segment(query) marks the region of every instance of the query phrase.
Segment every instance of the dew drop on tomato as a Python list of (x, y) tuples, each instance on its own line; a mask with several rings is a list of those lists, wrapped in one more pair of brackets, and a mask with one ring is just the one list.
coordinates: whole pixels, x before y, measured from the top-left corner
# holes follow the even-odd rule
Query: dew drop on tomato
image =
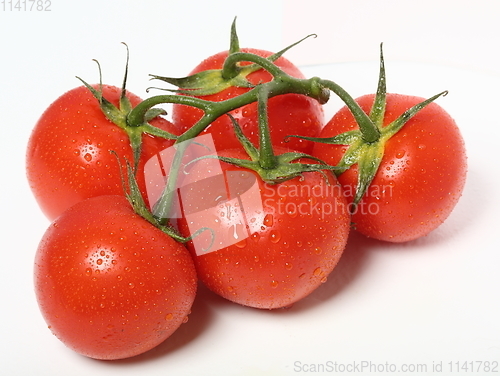
[(322, 275), (323, 275), (323, 273), (322, 269), (318, 267), (319, 268), (317, 268), (313, 271), (313, 275), (318, 277)]
[(256, 232), (251, 235), (251, 239), (256, 242), (258, 242), (260, 239), (260, 234)]
[(267, 214), (264, 218), (263, 222), (265, 226), (269, 227), (273, 226), (274, 220), (273, 215), (271, 214)]
[(241, 240), (241, 241), (236, 243), (235, 246), (239, 248), (245, 248), (247, 244), (247, 240), (245, 239)]
[(401, 159), (405, 156), (406, 152), (403, 150), (404, 151), (400, 151), (396, 153), (396, 158)]
[(269, 237), (270, 235), (270, 240), (271, 242), (276, 244), (277, 243), (281, 240), (281, 236), (280, 232), (276, 231), (271, 231)]

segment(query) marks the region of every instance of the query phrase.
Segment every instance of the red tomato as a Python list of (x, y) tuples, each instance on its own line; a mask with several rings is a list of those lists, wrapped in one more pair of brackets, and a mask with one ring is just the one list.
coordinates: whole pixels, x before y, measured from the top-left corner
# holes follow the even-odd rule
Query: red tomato
[[(117, 157), (109, 151), (114, 151), (121, 157), (133, 161), (132, 150), (127, 133), (107, 119), (101, 110), (98, 102), (86, 87), (80, 86), (64, 94), (51, 104), (38, 121), (30, 138), (27, 149), (27, 177), (36, 200), (47, 217), (52, 220), (62, 213), (65, 209), (86, 198), (102, 195), (124, 194)], [(142, 171), (144, 164), (151, 156), (172, 145), (173, 141), (157, 137), (144, 136), (137, 177), (139, 186), (145, 197), (146, 189)], [(118, 87), (103, 85), (103, 96), (117, 107), (121, 92)], [(162, 118), (157, 118), (151, 121), (152, 125), (175, 134), (174, 125)], [(133, 94), (127, 93), (133, 107), (142, 100)]]
[[(397, 242), (409, 241), (428, 234), (442, 223), (450, 214), (460, 198), (465, 184), (467, 167), (464, 141), (454, 120), (437, 103), (431, 103), (409, 120), (402, 129), (387, 141), (383, 158), (371, 185), (358, 205), (352, 218), (356, 229), (367, 236), (386, 241)], [(423, 101), (422, 98), (404, 95), (387, 94), (387, 100), (384, 126), (390, 123), (411, 107)], [(327, 124), (319, 137), (332, 137), (358, 128), (357, 124), (347, 108), (342, 108)], [(332, 165), (337, 165), (346, 150), (346, 146), (317, 143), (314, 148), (313, 155)], [(358, 176), (357, 165), (354, 165), (338, 177), (349, 202), (353, 201)], [(356, 100), (367, 114), (374, 102), (374, 95), (365, 95)]]
[[(228, 299), (243, 305), (265, 309), (271, 309), (289, 306), (309, 294), (325, 281), (338, 262), (346, 243), (350, 224), (350, 218), (341, 188), (334, 177), (328, 184), (322, 174), (309, 172), (280, 184), (268, 185), (249, 170), (212, 159), (202, 159), (193, 165), (180, 191), (180, 198), (184, 213), (179, 225), (181, 233), (186, 236), (201, 228), (207, 229), (186, 245), (192, 253), (199, 277), (211, 290)], [(246, 158), (240, 149), (227, 149), (219, 153), (225, 157)], [(214, 161), (221, 166), (213, 165)]]
[[(322, 107), (317, 101), (304, 95), (292, 94), (286, 94), (271, 98), (268, 102), (268, 115), (272, 140), (275, 145), (279, 145), (285, 148), (300, 151), (307, 153), (311, 152), (313, 144), (309, 141), (296, 138), (284, 143), (285, 136), (296, 134), (312, 137), (317, 136), (323, 124), (324, 118)], [(222, 116), (212, 123), (202, 134), (211, 133), (214, 138), (216, 150), (242, 147), (234, 134), (233, 126), (228, 116)], [(258, 118), (257, 103), (252, 103), (230, 112), (239, 123), (244, 133), (254, 144), (258, 146)], [(188, 129), (200, 119), (203, 112), (197, 108), (174, 104), (172, 112), (173, 122), (184, 131)], [(221, 69), (228, 54), (227, 50), (212, 56), (203, 61), (193, 70), (191, 74), (213, 69)], [(231, 87), (216, 94), (201, 96), (200, 98), (217, 102), (232, 98), (247, 92), (249, 88)], [(286, 73), (297, 78), (305, 78), (299, 69), (284, 57), (280, 57), (274, 63)], [(267, 71), (261, 69), (247, 75), (248, 81), (255, 85), (271, 81), (272, 77)], [(270, 57), (271, 52), (256, 49), (244, 48), (240, 52), (249, 52), (264, 57)], [(240, 64), (247, 65), (247, 61)]]
[(41, 311), (51, 331), (67, 346), (80, 354), (96, 359), (120, 359), (140, 354), (156, 346), (168, 337), (186, 320), (195, 297), (197, 279), (193, 262), (186, 248), (136, 214), (123, 196), (100, 196), (82, 201), (65, 212), (55, 220), (45, 234), (36, 253), (34, 274), (36, 294)]

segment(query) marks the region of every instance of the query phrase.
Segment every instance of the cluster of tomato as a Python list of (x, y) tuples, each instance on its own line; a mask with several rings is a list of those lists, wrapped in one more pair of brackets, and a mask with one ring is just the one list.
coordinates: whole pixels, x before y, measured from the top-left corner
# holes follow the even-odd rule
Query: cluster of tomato
[[(240, 49), (233, 35), (231, 49), (207, 58), (191, 72), (190, 79), (169, 80), (188, 90), (144, 100), (120, 87), (86, 84), (69, 91), (52, 103), (36, 124), (27, 148), (27, 179), (42, 210), (52, 222), (39, 245), (35, 261), (35, 289), (42, 314), (54, 334), (69, 347), (84, 355), (99, 359), (119, 359), (143, 353), (169, 337), (187, 318), (196, 295), (198, 279), (219, 295), (237, 303), (263, 309), (285, 308), (309, 294), (326, 280), (342, 255), (351, 228), (379, 240), (398, 242), (409, 241), (428, 234), (447, 218), (460, 197), (465, 182), (466, 162), (464, 143), (454, 120), (432, 100), (386, 93), (383, 68), (377, 93), (354, 99), (330, 81), (306, 80), (299, 69), (281, 55), (255, 49)], [(155, 160), (162, 182), (173, 179), (175, 190), (165, 190), (160, 200), (172, 204), (173, 191), (182, 191), (178, 216), (159, 216), (158, 202), (152, 202), (146, 167)], [(167, 150), (184, 150), (178, 144), (209, 134), (216, 154), (192, 157), (186, 165), (171, 170), (161, 155)], [(329, 90), (340, 95), (347, 105), (325, 123), (320, 99)], [(172, 118), (168, 121), (154, 104), (173, 102)], [(281, 88), (285, 80), (309, 85), (311, 90)], [(215, 103), (232, 104), (221, 110)], [(192, 143), (199, 149), (208, 149), (207, 145)], [(314, 89), (319, 81), (322, 87), (318, 94)], [(227, 64), (231, 55), (236, 64)]]

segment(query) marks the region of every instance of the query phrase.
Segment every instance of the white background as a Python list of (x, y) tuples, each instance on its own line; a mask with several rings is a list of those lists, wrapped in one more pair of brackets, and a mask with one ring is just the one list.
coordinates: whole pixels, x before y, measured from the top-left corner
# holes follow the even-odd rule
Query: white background
[[(450, 374), (448, 362), (500, 361), (499, 249), (497, 211), (500, 207), (497, 190), (500, 183), (497, 151), (500, 138), (498, 108), (500, 77), (499, 2), (494, 0), (348, 1), (333, 0), (173, 1), (74, 1), (52, 0), (50, 12), (9, 11), (9, 1), (0, 11), (0, 84), (2, 182), (0, 188), (2, 267), (0, 274), (0, 373), (6, 375), (292, 375), (312, 369), (312, 365), (348, 364), (425, 364), (428, 371), (414, 374)], [(62, 93), (78, 85), (76, 74), (92, 82), (99, 78), (93, 58), (100, 60), (105, 82), (120, 86), (125, 58), (124, 41), (131, 47), (129, 90), (145, 97), (149, 73), (173, 76), (186, 75), (202, 58), (228, 48), (229, 26), (236, 15), (241, 45), (276, 51), (310, 33), (318, 33), (285, 55), (308, 73), (337, 81), (355, 96), (375, 91), (379, 42), (384, 42), (389, 90), (428, 97), (447, 88), (451, 93), (439, 102), (458, 120), (469, 150), (469, 178), (462, 200), (448, 221), (430, 237), (398, 247), (353, 236), (343, 259), (326, 284), (288, 311), (264, 312), (233, 305), (203, 290), (195, 303), (190, 321), (157, 349), (133, 359), (115, 362), (93, 361), (73, 353), (51, 335), (39, 313), (32, 287), (33, 259), (39, 239), (49, 224), (39, 211), (26, 182), (24, 167), (25, 147), (32, 128), (44, 109)], [(431, 371), (442, 363), (443, 373)], [(333, 102), (327, 113), (336, 110)]]

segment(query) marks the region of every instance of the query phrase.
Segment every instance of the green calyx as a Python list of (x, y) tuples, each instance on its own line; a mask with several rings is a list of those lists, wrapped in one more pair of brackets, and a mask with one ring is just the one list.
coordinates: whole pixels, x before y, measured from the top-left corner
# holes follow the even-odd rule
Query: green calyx
[[(266, 58), (262, 58), (251, 54), (245, 54), (241, 52), (239, 41), (236, 30), (236, 17), (231, 25), (231, 35), (229, 53), (228, 57), (225, 61), (223, 68), (203, 71), (186, 77), (178, 78), (151, 75), (152, 79), (156, 79), (168, 83), (180, 88), (176, 90), (164, 89), (172, 92), (194, 96), (205, 96), (219, 93), (224, 90), (233, 87), (252, 88), (256, 86), (248, 81), (247, 77), (252, 73), (261, 69), (265, 69), (274, 76), (278, 75), (282, 73), (273, 63), (287, 51), (304, 40), (313, 35), (309, 35), (301, 40)], [(245, 57), (253, 64), (245, 65), (239, 64)]]
[(81, 78), (77, 77), (93, 95), (97, 100), (102, 111), (106, 118), (126, 132), (129, 138), (134, 157), (134, 166), (136, 167), (140, 157), (142, 145), (142, 137), (144, 133), (168, 139), (176, 139), (177, 136), (161, 129), (153, 126), (149, 122), (153, 119), (166, 113), (163, 109), (155, 108), (150, 108), (144, 115), (140, 123), (132, 124), (129, 120), (129, 116), (132, 112), (132, 106), (129, 99), (126, 95), (126, 85), (128, 74), (129, 51), (127, 46), (127, 57), (124, 77), (121, 89), (121, 93), (118, 107), (105, 98), (103, 94), (102, 74), (99, 62), (95, 60), (99, 69), (99, 87), (96, 89)]
[[(252, 170), (259, 174), (263, 181), (270, 184), (277, 184), (300, 176), (306, 172), (319, 172), (323, 173), (323, 170), (333, 170), (337, 168), (328, 165), (319, 159), (305, 153), (297, 152), (287, 152), (282, 154), (276, 155), (272, 152), (270, 153), (256, 147), (245, 137), (235, 119), (231, 117), (236, 134), (251, 160), (244, 159), (230, 158), (218, 156), (219, 160)], [(311, 159), (319, 163), (297, 163), (302, 159)]]
[[(360, 202), (374, 178), (378, 170), (384, 154), (386, 142), (403, 128), (406, 123), (423, 108), (441, 96), (447, 95), (446, 90), (410, 108), (390, 124), (383, 126), (386, 104), (386, 79), (382, 45), (380, 49), (380, 68), (377, 92), (369, 115), (359, 112), (360, 108), (355, 106), (351, 111), (360, 129), (343, 133), (331, 138), (316, 138), (297, 136), (290, 136), (327, 144), (348, 145), (347, 150), (337, 165), (335, 173), (337, 177), (356, 163), (358, 167), (358, 180), (355, 195), (353, 201), (354, 207)], [(349, 101), (345, 102), (349, 108)]]

